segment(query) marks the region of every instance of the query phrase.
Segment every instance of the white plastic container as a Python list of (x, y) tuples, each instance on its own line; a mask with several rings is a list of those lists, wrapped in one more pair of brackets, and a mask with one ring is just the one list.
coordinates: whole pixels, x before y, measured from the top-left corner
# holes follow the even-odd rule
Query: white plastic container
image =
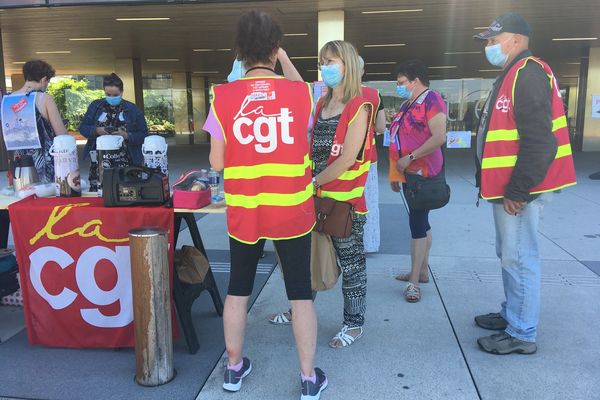
[(124, 140), (122, 136), (118, 135), (101, 135), (96, 140), (96, 147), (98, 151), (103, 150), (120, 150), (123, 145)]
[(77, 197), (81, 196), (80, 172), (78, 162), (76, 139), (69, 135), (59, 135), (54, 138), (53, 143), (50, 149), (50, 153), (54, 158), (55, 180), (55, 192), (57, 196), (66, 197)]
[(146, 137), (142, 146), (142, 152), (144, 159), (144, 165), (149, 168), (158, 169), (168, 177), (168, 159), (167, 155), (168, 145), (163, 137), (158, 135), (151, 135)]
[(98, 158), (99, 193), (100, 194), (101, 187), (103, 179), (103, 171), (110, 168), (116, 168), (128, 166), (127, 156), (123, 148), (124, 138), (119, 135), (104, 135), (96, 138), (96, 146)]

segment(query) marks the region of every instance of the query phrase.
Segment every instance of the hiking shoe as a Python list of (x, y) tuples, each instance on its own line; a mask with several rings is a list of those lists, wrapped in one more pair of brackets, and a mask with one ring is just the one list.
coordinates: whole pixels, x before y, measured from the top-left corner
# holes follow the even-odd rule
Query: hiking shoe
[(315, 368), (316, 381), (314, 384), (310, 381), (301, 381), (301, 385), (302, 389), (301, 400), (319, 400), (321, 392), (327, 387), (328, 381), (323, 371), (319, 368)]
[(507, 321), (502, 317), (500, 313), (488, 313), (490, 314), (480, 315), (474, 318), (476, 324), (481, 327), (485, 329), (492, 330), (503, 330), (507, 328)]
[(239, 371), (235, 371), (226, 367), (225, 371), (223, 387), (226, 391), (236, 392), (240, 390), (242, 383), (242, 379), (249, 375), (252, 370), (251, 361), (244, 356), (242, 360), (243, 364)]
[(503, 355), (514, 353), (525, 354), (534, 354), (537, 350), (536, 342), (529, 342), (523, 341), (512, 336), (505, 332), (501, 332), (490, 336), (479, 338), (477, 341), (481, 349), (489, 353)]

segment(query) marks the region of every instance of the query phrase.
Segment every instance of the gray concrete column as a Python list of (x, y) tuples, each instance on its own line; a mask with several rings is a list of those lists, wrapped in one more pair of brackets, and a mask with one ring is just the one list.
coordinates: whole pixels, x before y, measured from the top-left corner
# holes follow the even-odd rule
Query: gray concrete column
[(142, 74), (141, 61), (138, 59), (126, 58), (128, 59), (116, 59), (115, 64), (115, 73), (123, 80), (124, 86), (123, 98), (136, 104), (139, 109), (143, 111), (144, 107), (143, 100), (143, 79)]

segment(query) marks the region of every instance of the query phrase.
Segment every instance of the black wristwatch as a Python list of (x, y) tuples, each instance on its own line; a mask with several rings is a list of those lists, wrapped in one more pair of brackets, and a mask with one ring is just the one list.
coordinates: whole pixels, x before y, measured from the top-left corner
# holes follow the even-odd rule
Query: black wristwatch
[(411, 162), (415, 160), (416, 158), (412, 152), (411, 153), (410, 152), (408, 156), (409, 158), (409, 159)]

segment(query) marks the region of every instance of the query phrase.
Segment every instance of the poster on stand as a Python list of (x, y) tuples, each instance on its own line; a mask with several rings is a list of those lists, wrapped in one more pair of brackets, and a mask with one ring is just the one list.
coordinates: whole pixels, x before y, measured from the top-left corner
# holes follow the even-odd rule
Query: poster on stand
[(30, 93), (29, 95), (19, 94), (7, 95), (3, 96), (0, 108), (0, 118), (2, 122), (2, 132), (6, 146), (8, 151), (26, 149), (34, 149), (41, 148), (36, 119), (36, 111), (35, 107), (36, 101), (36, 93)]
[(471, 148), (471, 140), (472, 136), (471, 131), (448, 131), (447, 134), (447, 149), (456, 148)]

